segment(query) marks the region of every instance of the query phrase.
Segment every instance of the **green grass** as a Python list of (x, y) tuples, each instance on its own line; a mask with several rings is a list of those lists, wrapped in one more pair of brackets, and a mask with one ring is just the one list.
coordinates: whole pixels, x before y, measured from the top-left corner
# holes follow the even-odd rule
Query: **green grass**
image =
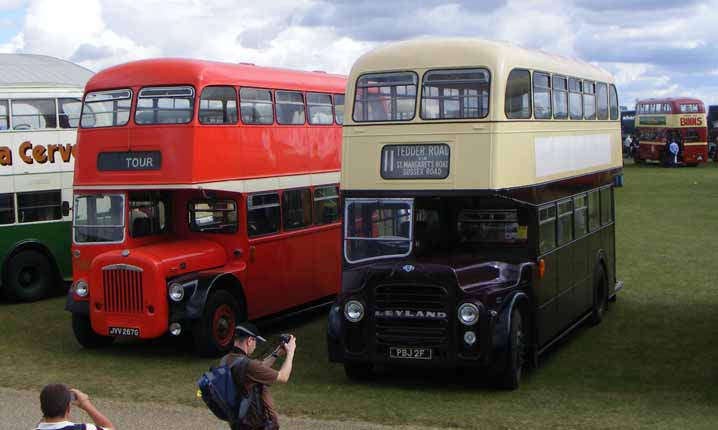
[[(713, 280), (718, 264), (718, 169), (713, 163), (699, 168), (664, 169), (658, 167), (626, 166), (625, 187), (616, 191), (618, 274), (627, 284), (599, 327), (581, 329), (542, 358), (540, 369), (530, 372), (519, 391), (500, 392), (487, 385), (466, 381), (452, 373), (422, 370), (387, 373), (372, 385), (347, 382), (340, 366), (327, 363), (324, 314), (316, 315), (267, 328), (274, 334), (290, 330), (298, 336), (298, 352), (291, 384), (273, 389), (281, 414), (361, 420), (391, 424), (406, 423), (465, 428), (511, 429), (594, 429), (713, 429), (718, 427), (718, 288)], [(194, 382), (210, 363), (166, 340), (145, 343), (125, 342), (100, 351), (81, 350), (71, 334), (69, 314), (62, 310), (62, 297), (32, 304), (0, 304), (0, 326), (4, 330), (0, 344), (0, 386), (37, 390), (49, 381), (67, 381), (97, 396), (122, 399), (145, 400), (202, 406), (194, 397)]]

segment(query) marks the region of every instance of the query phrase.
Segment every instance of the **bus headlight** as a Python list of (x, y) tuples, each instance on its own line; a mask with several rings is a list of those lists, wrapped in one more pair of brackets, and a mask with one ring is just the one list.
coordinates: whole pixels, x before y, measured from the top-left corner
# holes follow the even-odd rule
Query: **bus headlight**
[(458, 309), (458, 317), (461, 323), (465, 325), (470, 326), (476, 324), (479, 318), (479, 310), (477, 306), (472, 303), (463, 303)]
[(362, 303), (356, 300), (350, 300), (345, 304), (344, 309), (344, 314), (348, 321), (355, 323), (361, 321), (364, 315), (364, 307)]
[(75, 283), (74, 290), (76, 295), (80, 297), (87, 297), (89, 293), (89, 287), (88, 283), (84, 280), (80, 280)]
[(172, 301), (179, 302), (184, 298), (185, 294), (184, 288), (182, 284), (176, 283), (172, 283), (169, 287), (168, 292), (169, 296)]

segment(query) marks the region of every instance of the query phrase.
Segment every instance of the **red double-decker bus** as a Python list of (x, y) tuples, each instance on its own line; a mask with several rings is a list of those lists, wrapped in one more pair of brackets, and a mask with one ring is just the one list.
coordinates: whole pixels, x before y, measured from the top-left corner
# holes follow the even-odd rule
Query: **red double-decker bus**
[(218, 355), (231, 347), (235, 324), (246, 319), (257, 319), (322, 301), (338, 292), (340, 280), (340, 217), (338, 188), (345, 77), (318, 72), (303, 72), (236, 64), (176, 59), (156, 59), (129, 63), (100, 71), (87, 84), (84, 95), (74, 179), (73, 236), (73, 285), (67, 301), (76, 338), (85, 347), (107, 346), (117, 335), (150, 338), (190, 331), (198, 352)]
[(668, 145), (674, 140), (679, 146), (678, 160), (685, 165), (694, 166), (707, 161), (708, 154), (706, 114), (704, 103), (700, 99), (686, 98), (667, 98), (663, 99), (653, 99), (639, 100), (636, 105), (635, 126), (639, 142), (639, 150), (632, 155), (636, 164), (648, 160), (666, 163), (669, 156)]

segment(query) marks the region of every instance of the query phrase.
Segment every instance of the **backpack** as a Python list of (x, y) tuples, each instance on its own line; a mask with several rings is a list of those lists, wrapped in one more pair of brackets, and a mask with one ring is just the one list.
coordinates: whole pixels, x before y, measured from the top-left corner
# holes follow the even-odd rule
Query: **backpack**
[(226, 356), (221, 360), (219, 366), (212, 367), (197, 380), (198, 394), (216, 417), (233, 425), (240, 424), (238, 428), (247, 427), (245, 419), (253, 402), (261, 416), (262, 409), (260, 389), (259, 385), (249, 392), (247, 397), (241, 396), (238, 391), (232, 376), (232, 370), (235, 366), (239, 366), (239, 384), (243, 385), (246, 380), (246, 370), (249, 363), (249, 357), (241, 356), (228, 365)]

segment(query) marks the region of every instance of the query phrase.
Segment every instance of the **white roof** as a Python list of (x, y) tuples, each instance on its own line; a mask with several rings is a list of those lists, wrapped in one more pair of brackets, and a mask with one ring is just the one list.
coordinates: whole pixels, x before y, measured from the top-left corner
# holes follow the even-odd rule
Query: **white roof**
[(88, 80), (94, 73), (90, 70), (68, 61), (44, 55), (20, 54), (0, 54), (0, 86), (25, 87), (74, 87), (83, 88)]

